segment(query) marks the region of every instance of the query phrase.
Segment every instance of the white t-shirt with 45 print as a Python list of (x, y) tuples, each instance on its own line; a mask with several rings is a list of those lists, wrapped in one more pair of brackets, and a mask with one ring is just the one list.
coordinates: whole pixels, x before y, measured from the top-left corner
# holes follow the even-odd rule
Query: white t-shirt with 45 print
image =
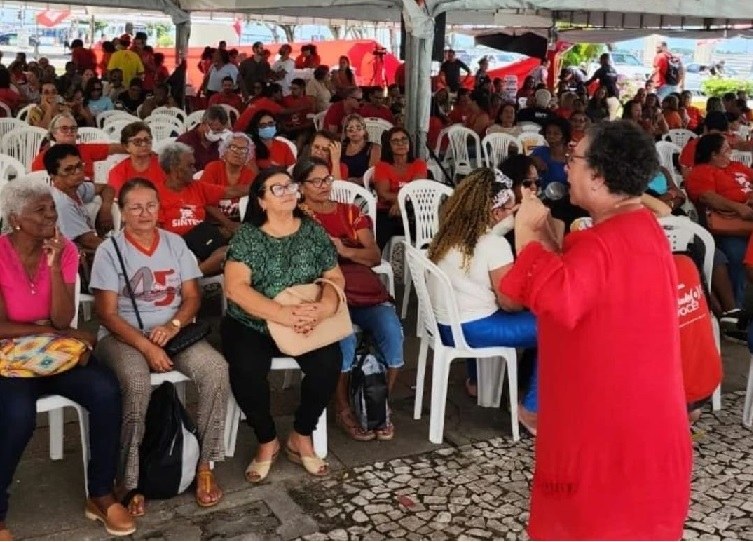
[[(497, 285), (491, 285), (490, 271), (501, 268), (514, 262), (514, 256), (509, 243), (505, 238), (490, 231), (479, 238), (467, 270), (463, 268), (463, 254), (456, 248), (450, 249), (437, 265), (448, 277), (456, 297), (461, 324), (487, 317), (498, 310), (495, 291)], [(449, 325), (449, 318), (444, 305), (436, 294), (436, 289), (430, 287), (432, 302), (437, 305), (438, 322)]]

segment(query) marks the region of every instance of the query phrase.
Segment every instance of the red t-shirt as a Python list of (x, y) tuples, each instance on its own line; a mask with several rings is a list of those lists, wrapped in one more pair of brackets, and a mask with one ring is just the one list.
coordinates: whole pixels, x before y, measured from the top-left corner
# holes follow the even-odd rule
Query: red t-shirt
[(662, 52), (656, 55), (654, 59), (653, 66), (656, 68), (658, 68), (654, 77), (654, 83), (656, 89), (662, 86), (666, 83), (665, 74), (667, 70), (668, 66), (668, 53)]
[(696, 203), (704, 192), (711, 191), (729, 200), (740, 203), (746, 202), (753, 192), (752, 180), (753, 182), (753, 170), (741, 163), (732, 161), (726, 168), (719, 168), (706, 163), (695, 166), (686, 180), (686, 187), (689, 197)]
[[(230, 186), (228, 179), (224, 160), (219, 160), (207, 164), (199, 181), (206, 184), (225, 187)], [(221, 212), (231, 220), (238, 221), (241, 219), (238, 205), (239, 198), (233, 199), (222, 199), (219, 203), (219, 208)], [(241, 169), (237, 184), (241, 186), (249, 186), (253, 181), (255, 176), (252, 170), (245, 166)]]
[(112, 168), (110, 171), (108, 179), (108, 185), (112, 186), (117, 194), (124, 183), (129, 180), (136, 177), (148, 179), (159, 188), (167, 178), (160, 166), (157, 155), (152, 155), (149, 166), (145, 171), (139, 172), (134, 169), (131, 158), (127, 158)]
[(455, 124), (464, 124), (470, 115), (470, 113), (467, 108), (463, 107), (457, 107), (457, 106), (452, 109), (448, 115), (448, 118)]
[(289, 126), (294, 127), (301, 126), (305, 124), (307, 120), (307, 114), (314, 113), (314, 104), (310, 96), (295, 97), (290, 95), (282, 98), (282, 106), (287, 109), (302, 107), (304, 107), (293, 114), (292, 114), (286, 124)]
[(683, 148), (679, 157), (679, 161), (680, 165), (689, 168), (693, 168), (695, 164), (695, 152), (698, 142), (701, 138), (691, 138), (686, 144)]
[[(426, 163), (420, 159), (416, 159), (408, 165), (406, 171), (401, 173), (391, 164), (381, 161), (376, 164), (373, 179), (373, 184), (384, 183), (388, 183), (390, 193), (397, 194), (404, 185), (416, 179), (428, 178), (427, 167)], [(378, 209), (388, 210), (391, 204), (384, 201), (380, 198), (377, 203)]]
[(700, 111), (697, 107), (689, 106), (685, 108), (687, 114), (689, 118), (687, 129), (694, 130), (700, 125), (702, 117)]
[(81, 73), (86, 69), (92, 69), (96, 75), (97, 63), (95, 53), (90, 49), (82, 47), (75, 47), (71, 53), (71, 60), (76, 66), (78, 72)]
[(245, 132), (251, 120), (255, 113), (261, 110), (267, 110), (274, 116), (279, 115), (284, 109), (280, 104), (266, 97), (261, 97), (250, 103), (237, 120), (233, 127), (234, 131)]
[(394, 124), (394, 117), (391, 112), (389, 108), (384, 106), (378, 107), (370, 103), (366, 103), (360, 107), (358, 112), (362, 117), (367, 118), (371, 117), (375, 118), (379, 118), (391, 123)]
[(162, 183), (157, 185), (160, 207), (158, 220), (160, 227), (179, 235), (183, 235), (205, 220), (205, 205), (218, 206), (225, 193), (226, 188), (222, 186), (209, 184), (200, 181), (196, 181), (189, 184), (179, 192), (174, 191)]
[(6, 104), (11, 109), (11, 113), (15, 113), (18, 108), (20, 99), (20, 95), (16, 92), (8, 88), (0, 88), (0, 101)]
[[(344, 100), (331, 104), (328, 109), (323, 122), (324, 129), (333, 131), (336, 133), (342, 133), (342, 123), (346, 115), (344, 107)], [(335, 130), (332, 130), (331, 126), (335, 126)]]
[(210, 97), (208, 102), (208, 106), (225, 104), (235, 108), (239, 112), (243, 110), (244, 105), (242, 100), (240, 96), (236, 93), (226, 94), (223, 92), (217, 92)]
[(269, 157), (265, 159), (260, 159), (257, 151), (257, 156), (256, 161), (257, 165), (260, 170), (274, 166), (281, 166), (288, 167), (295, 164), (296, 159), (287, 143), (274, 139), (269, 147)]
[(370, 218), (360, 210), (358, 206), (351, 204), (337, 203), (336, 209), (331, 213), (314, 213), (315, 218), (322, 226), (329, 236), (340, 239), (345, 239), (353, 241), (358, 241), (357, 232), (360, 230), (367, 229), (372, 230), (372, 222)]
[[(84, 164), (84, 171), (86, 178), (93, 179), (94, 175), (93, 166), (95, 161), (101, 161), (106, 159), (109, 155), (109, 144), (91, 143), (80, 143), (76, 145), (79, 152), (81, 159)], [(32, 171), (40, 171), (45, 169), (44, 162), (44, 157), (49, 147), (45, 147), (34, 159), (31, 167)]]

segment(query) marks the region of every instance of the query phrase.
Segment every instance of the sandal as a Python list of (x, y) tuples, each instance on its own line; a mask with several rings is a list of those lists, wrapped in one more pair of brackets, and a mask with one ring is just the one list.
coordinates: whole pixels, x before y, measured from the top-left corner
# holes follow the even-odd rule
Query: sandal
[(465, 381), (465, 389), (468, 396), (475, 399), (478, 395), (477, 388), (477, 383), (470, 380), (468, 377)]
[(395, 434), (395, 429), (393, 424), (389, 420), (383, 426), (375, 430), (376, 438), (380, 441), (389, 441), (393, 439)]
[(349, 408), (336, 414), (336, 424), (351, 438), (357, 441), (364, 442), (374, 440), (377, 436), (374, 431), (364, 430), (361, 426), (355, 419)]
[(125, 507), (133, 518), (145, 516), (145, 499), (144, 495), (139, 493), (135, 489), (127, 492), (125, 494), (120, 501), (121, 505)]
[(328, 463), (317, 456), (304, 456), (290, 448), (289, 444), (286, 444), (286, 455), (291, 462), (301, 465), (310, 475), (321, 477), (329, 474), (329, 467)]
[(247, 467), (245, 471), (245, 479), (250, 483), (260, 483), (267, 477), (271, 468), (278, 456), (281, 448), (279, 446), (270, 459), (266, 460), (258, 460), (254, 458)]
[[(199, 470), (196, 474), (196, 491), (195, 495), (197, 504), (201, 507), (207, 508), (217, 505), (222, 498), (223, 494), (217, 483), (212, 470), (207, 468)], [(199, 495), (209, 496), (211, 500), (207, 501), (201, 499)], [(212, 490), (214, 488), (218, 491), (213, 495)]]

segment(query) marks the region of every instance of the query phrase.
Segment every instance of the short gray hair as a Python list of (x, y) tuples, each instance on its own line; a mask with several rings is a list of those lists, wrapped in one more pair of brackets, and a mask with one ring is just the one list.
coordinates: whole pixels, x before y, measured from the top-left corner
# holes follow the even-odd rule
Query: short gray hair
[(63, 112), (56, 115), (52, 119), (48, 125), (48, 131), (50, 136), (52, 136), (54, 131), (56, 130), (60, 121), (66, 118), (70, 119), (76, 124), (78, 124), (75, 118), (71, 113), (67, 112)]
[(20, 215), (24, 209), (32, 200), (45, 196), (51, 196), (51, 190), (48, 183), (40, 179), (29, 179), (19, 178), (7, 183), (0, 192), (0, 215), (3, 225), (3, 232), (11, 232), (10, 215)]
[(248, 148), (246, 154), (246, 158), (248, 158), (249, 154), (254, 147), (254, 143), (248, 135), (242, 132), (236, 132), (228, 137), (222, 139), (219, 144), (218, 149), (218, 153), (221, 158), (228, 150), (231, 144), (234, 139), (242, 139), (247, 142)]
[(227, 126), (229, 121), (228, 114), (224, 107), (218, 105), (214, 105), (207, 108), (202, 117), (202, 122), (209, 122), (213, 120), (217, 120), (218, 121), (225, 126)]
[(178, 141), (165, 145), (159, 155), (159, 162), (160, 166), (165, 173), (168, 175), (179, 162), (182, 155), (188, 153), (193, 154), (193, 149), (185, 143), (177, 142)]

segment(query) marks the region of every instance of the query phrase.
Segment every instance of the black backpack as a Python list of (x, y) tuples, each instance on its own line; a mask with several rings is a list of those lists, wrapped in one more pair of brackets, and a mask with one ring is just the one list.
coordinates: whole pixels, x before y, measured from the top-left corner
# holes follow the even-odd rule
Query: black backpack
[(682, 67), (681, 59), (677, 56), (668, 53), (667, 58), (667, 67), (664, 74), (665, 84), (670, 85), (677, 85), (680, 80), (680, 74)]
[(170, 382), (164, 382), (152, 392), (146, 415), (145, 432), (139, 451), (139, 474), (138, 491), (147, 498), (160, 499), (171, 498), (185, 491), (193, 482), (200, 455), (199, 442), (196, 428), (179, 399), (174, 385)]
[(350, 376), (350, 397), (355, 416), (364, 430), (373, 430), (384, 426), (388, 420), (388, 389), (386, 375), (386, 366), (377, 347), (373, 343), (370, 335), (364, 332), (359, 342)]

